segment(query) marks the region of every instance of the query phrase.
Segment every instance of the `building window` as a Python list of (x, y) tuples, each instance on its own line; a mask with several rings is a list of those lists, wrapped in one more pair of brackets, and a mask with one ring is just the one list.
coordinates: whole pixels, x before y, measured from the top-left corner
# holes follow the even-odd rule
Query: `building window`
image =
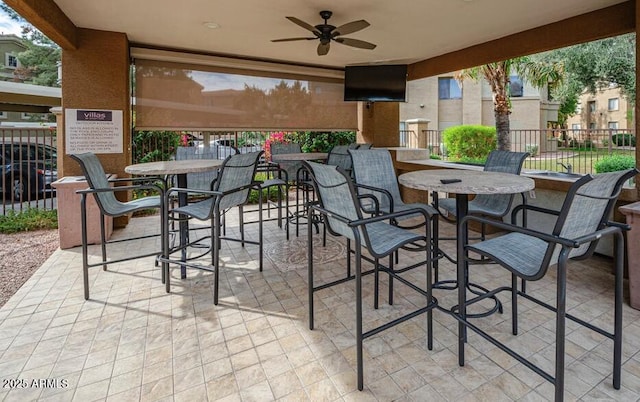
[(514, 75), (509, 77), (510, 81), (509, 86), (509, 93), (511, 97), (522, 97), (523, 95), (523, 83), (520, 77), (516, 75)]
[(588, 109), (589, 113), (594, 113), (596, 110), (596, 102), (594, 101), (589, 101), (588, 104)]
[(571, 128), (574, 130), (580, 130), (581, 128), (581, 124), (577, 123), (579, 124), (573, 123), (575, 124), (572, 124)]
[(612, 121), (608, 122), (608, 128), (611, 129), (617, 129), (619, 128), (618, 123), (617, 121)]
[(589, 124), (589, 129), (591, 130), (595, 130), (596, 128), (596, 123), (592, 122), (590, 123)]
[(17, 68), (18, 66), (18, 60), (16, 56), (11, 54), (6, 54), (6, 57), (5, 64), (7, 68)]
[(1, 111), (0, 112), (0, 119), (7, 119), (8, 115), (7, 117), (7, 112)]
[(443, 78), (439, 78), (438, 85), (439, 99), (461, 99), (462, 97), (461, 89), (458, 83), (454, 78), (450, 77)]
[(26, 120), (30, 120), (32, 115), (30, 113), (26, 113), (25, 112), (21, 113), (21, 119)]
[(608, 110), (610, 111), (614, 111), (619, 110), (619, 99), (617, 98), (610, 98), (612, 99), (608, 99)]

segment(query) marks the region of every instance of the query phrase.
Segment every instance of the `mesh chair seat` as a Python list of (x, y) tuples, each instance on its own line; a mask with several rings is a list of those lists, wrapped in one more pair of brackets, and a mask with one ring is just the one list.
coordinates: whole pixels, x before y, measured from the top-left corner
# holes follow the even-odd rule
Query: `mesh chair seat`
[(548, 246), (547, 242), (533, 236), (520, 233), (509, 233), (509, 234), (484, 241), (468, 247), (468, 249), (480, 253), (490, 258), (519, 276), (529, 279), (537, 275), (543, 262), (544, 257)]
[(365, 225), (369, 238), (369, 242), (366, 246), (373, 254), (384, 256), (388, 255), (402, 246), (406, 244), (417, 242), (424, 238), (424, 236), (383, 222), (376, 222)]

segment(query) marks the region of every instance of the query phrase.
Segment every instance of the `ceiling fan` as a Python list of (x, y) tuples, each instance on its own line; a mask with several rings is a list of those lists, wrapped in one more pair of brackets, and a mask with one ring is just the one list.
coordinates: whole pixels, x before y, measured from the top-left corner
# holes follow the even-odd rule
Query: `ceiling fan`
[(313, 33), (315, 37), (298, 37), (272, 40), (272, 42), (279, 42), (320, 39), (320, 42), (317, 49), (317, 54), (320, 56), (326, 55), (329, 51), (331, 41), (358, 48), (372, 50), (377, 46), (369, 42), (356, 39), (341, 37), (344, 35), (356, 32), (362, 30), (370, 25), (367, 21), (363, 20), (352, 21), (338, 27), (328, 24), (328, 19), (332, 16), (332, 12), (324, 10), (319, 13), (324, 20), (324, 24), (319, 24), (314, 26), (295, 17), (287, 16), (288, 20)]

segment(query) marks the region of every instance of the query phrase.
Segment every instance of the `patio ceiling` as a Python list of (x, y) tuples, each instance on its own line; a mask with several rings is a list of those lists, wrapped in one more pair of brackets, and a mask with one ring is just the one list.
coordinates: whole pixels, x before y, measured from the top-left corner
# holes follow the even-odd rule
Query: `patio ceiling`
[[(126, 33), (131, 42), (138, 45), (186, 50), (221, 55), (230, 55), (303, 64), (341, 68), (347, 65), (373, 63), (412, 63), (449, 53), (624, 2), (620, 0), (547, 0), (525, 1), (501, 0), (431, 0), (395, 2), (383, 0), (318, 1), (280, 0), (270, 1), (256, 0), (228, 1), (194, 0), (186, 2), (177, 2), (173, 0), (121, 0), (99, 1), (55, 0), (55, 3), (76, 27)], [(321, 23), (319, 11), (327, 9), (334, 12), (330, 23), (337, 26), (354, 20), (365, 19), (372, 25), (361, 31), (345, 36), (378, 44), (374, 50), (361, 50), (333, 42), (328, 56), (316, 55), (317, 40), (273, 43), (272, 39), (309, 36), (309, 32), (287, 20), (284, 16), (294, 16), (313, 25)], [(205, 22), (215, 22), (220, 28), (211, 29), (204, 26)]]

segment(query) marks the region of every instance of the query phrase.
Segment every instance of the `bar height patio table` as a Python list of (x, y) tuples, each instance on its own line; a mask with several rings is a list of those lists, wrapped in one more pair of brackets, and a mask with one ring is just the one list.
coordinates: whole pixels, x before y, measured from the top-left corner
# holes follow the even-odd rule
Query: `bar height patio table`
[[(291, 162), (314, 161), (326, 161), (328, 158), (328, 153), (320, 152), (311, 152), (307, 153), (302, 152), (298, 153), (276, 154), (272, 155), (272, 162)], [(288, 219), (288, 222), (296, 222), (296, 236), (299, 236), (299, 229), (300, 219), (306, 219), (306, 207), (303, 207), (303, 211), (299, 211), (299, 204), (296, 199), (296, 213)], [(300, 183), (304, 181), (299, 176), (303, 168), (301, 167), (297, 173), (296, 181)], [(310, 185), (311, 184), (303, 184), (303, 186)], [(314, 223), (317, 228), (317, 222)]]
[[(187, 177), (187, 173), (200, 173), (214, 170), (223, 164), (223, 160), (219, 159), (199, 159), (195, 160), (179, 160), (152, 162), (129, 165), (124, 168), (126, 173), (145, 176), (160, 175), (177, 175), (177, 186), (180, 188), (188, 188)], [(179, 224), (180, 240), (180, 246), (184, 245), (188, 243), (188, 222), (182, 219)], [(181, 192), (178, 197), (178, 202), (181, 207), (187, 204), (187, 194)], [(181, 279), (186, 278), (186, 266), (181, 266)], [(182, 260), (186, 262), (186, 249), (182, 249)]]
[[(465, 277), (468, 271), (468, 265), (467, 256), (464, 247), (468, 240), (468, 224), (462, 220), (468, 214), (468, 195), (475, 194), (513, 194), (520, 193), (534, 189), (536, 183), (533, 179), (517, 175), (495, 172), (453, 169), (436, 169), (416, 171), (403, 174), (398, 177), (399, 183), (412, 189), (450, 193), (456, 194), (457, 254), (457, 283), (465, 283)], [(458, 286), (458, 314), (466, 320), (465, 291), (465, 286)], [(463, 323), (459, 322), (459, 334), (467, 334)], [(464, 342), (467, 336), (461, 335), (458, 342)]]

